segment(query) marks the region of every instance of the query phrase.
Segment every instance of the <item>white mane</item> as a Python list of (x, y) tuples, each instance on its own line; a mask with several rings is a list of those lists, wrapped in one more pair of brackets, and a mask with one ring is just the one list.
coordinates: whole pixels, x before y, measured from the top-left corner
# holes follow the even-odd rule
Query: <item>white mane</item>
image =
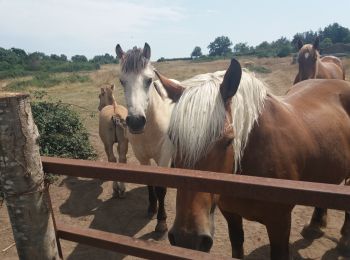
[[(219, 138), (223, 131), (225, 120), (225, 108), (220, 93), (219, 88), (226, 71), (218, 71), (218, 72), (199, 75), (192, 78), (181, 83), (186, 89), (174, 109), (170, 120), (169, 133), (171, 140), (174, 145), (174, 154), (179, 155), (185, 167), (192, 167), (204, 155), (208, 152), (214, 142)], [(263, 109), (265, 99), (268, 91), (264, 84), (253, 75), (243, 69), (242, 78), (238, 90), (232, 100), (232, 107), (233, 126), (235, 133), (235, 138), (233, 144), (235, 155), (235, 172), (237, 171), (251, 130)]]

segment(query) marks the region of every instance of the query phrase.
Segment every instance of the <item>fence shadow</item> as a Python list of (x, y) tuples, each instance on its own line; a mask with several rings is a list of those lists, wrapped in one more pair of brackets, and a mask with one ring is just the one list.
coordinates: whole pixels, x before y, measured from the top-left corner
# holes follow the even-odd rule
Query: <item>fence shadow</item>
[[(310, 246), (313, 242), (313, 240), (304, 239), (300, 239), (289, 245), (292, 253), (293, 260), (304, 260), (309, 259), (311, 258), (306, 258), (300, 255), (299, 250), (304, 249), (305, 249)], [(270, 248), (269, 244), (260, 247), (251, 252), (248, 256), (247, 254), (244, 259), (251, 260), (270, 259)], [(340, 255), (338, 251), (334, 248), (332, 248), (325, 252), (325, 254), (319, 258), (323, 260), (334, 259), (339, 259)]]
[[(63, 182), (71, 191), (70, 197), (60, 207), (61, 213), (69, 215), (73, 217), (79, 217), (87, 215), (94, 215), (94, 218), (89, 227), (94, 229), (129, 236), (133, 236), (137, 233), (151, 221), (147, 217), (148, 193), (146, 187), (138, 187), (131, 190), (127, 191), (125, 199), (117, 199), (111, 198), (105, 201), (98, 199), (98, 197), (102, 192), (102, 181), (98, 180), (83, 180), (71, 177), (67, 177)], [(106, 250), (96, 248), (78, 244), (71, 254), (66, 259), (74, 260), (97, 259), (109, 259), (114, 260), (123, 259), (125, 255)]]

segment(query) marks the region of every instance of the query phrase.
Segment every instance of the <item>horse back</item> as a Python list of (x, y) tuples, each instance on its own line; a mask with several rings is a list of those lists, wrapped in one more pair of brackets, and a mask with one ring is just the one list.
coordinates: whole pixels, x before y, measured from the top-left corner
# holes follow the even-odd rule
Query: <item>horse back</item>
[(325, 56), (320, 59), (320, 60), (327, 69), (331, 74), (330, 78), (334, 78), (341, 79), (345, 80), (345, 69), (341, 60), (338, 58), (334, 56)]
[(283, 99), (271, 97), (266, 100), (264, 109), (252, 131), (242, 159), (242, 171), (250, 175), (266, 177), (333, 183), (340, 183), (345, 177), (350, 175), (350, 83), (340, 80), (307, 80), (296, 84), (294, 89)]

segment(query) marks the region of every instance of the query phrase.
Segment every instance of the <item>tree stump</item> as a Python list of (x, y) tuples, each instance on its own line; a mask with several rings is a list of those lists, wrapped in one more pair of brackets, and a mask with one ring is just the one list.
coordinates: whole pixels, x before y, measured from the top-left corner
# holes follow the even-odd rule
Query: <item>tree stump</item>
[(59, 257), (53, 222), (50, 216), (50, 208), (44, 192), (45, 190), (44, 177), (41, 160), (39, 152), (38, 138), (39, 136), (37, 128), (33, 120), (29, 99), (29, 95), (16, 93), (0, 93), (0, 188), (4, 195), (9, 214), (17, 249), (18, 255), (20, 259), (60, 259)]

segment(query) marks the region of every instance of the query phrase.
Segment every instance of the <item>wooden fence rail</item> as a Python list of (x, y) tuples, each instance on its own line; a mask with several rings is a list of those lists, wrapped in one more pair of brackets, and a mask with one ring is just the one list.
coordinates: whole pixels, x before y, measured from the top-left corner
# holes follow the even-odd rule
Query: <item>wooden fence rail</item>
[(154, 185), (176, 188), (188, 189), (205, 192), (230, 195), (250, 199), (261, 200), (279, 203), (295, 204), (345, 210), (350, 210), (350, 186), (287, 180), (227, 174), (220, 173), (171, 168), (100, 162), (46, 157), (42, 157), (44, 171), (56, 174), (78, 177), (94, 178), (105, 180)]

